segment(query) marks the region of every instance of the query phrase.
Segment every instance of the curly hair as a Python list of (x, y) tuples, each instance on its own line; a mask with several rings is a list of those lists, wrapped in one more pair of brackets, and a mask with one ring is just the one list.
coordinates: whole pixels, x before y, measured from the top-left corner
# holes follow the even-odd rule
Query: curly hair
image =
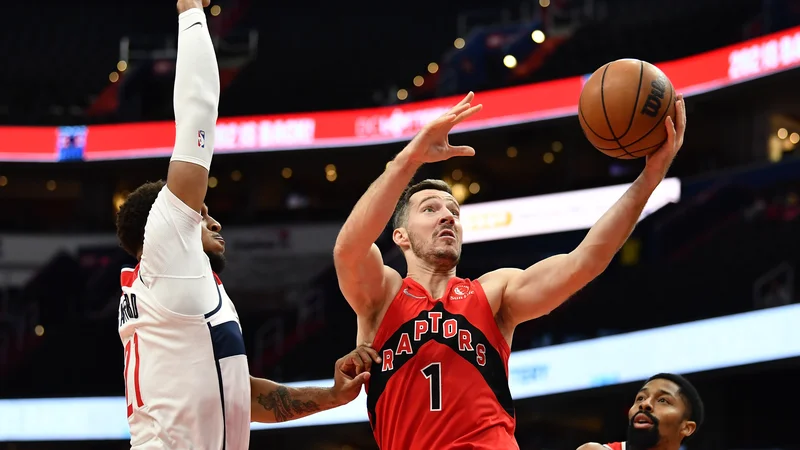
[(148, 182), (140, 186), (129, 195), (118, 211), (116, 218), (116, 222), (117, 236), (121, 247), (132, 256), (137, 257), (143, 245), (145, 227), (149, 213), (159, 193), (165, 185), (165, 181), (160, 180), (153, 182)]
[(407, 187), (396, 206), (393, 219), (393, 227), (396, 228), (404, 227), (407, 223), (409, 210), (409, 203), (411, 196), (420, 191), (429, 189), (442, 191), (452, 195), (452, 191), (449, 185), (444, 181), (436, 179), (426, 179), (411, 186)]

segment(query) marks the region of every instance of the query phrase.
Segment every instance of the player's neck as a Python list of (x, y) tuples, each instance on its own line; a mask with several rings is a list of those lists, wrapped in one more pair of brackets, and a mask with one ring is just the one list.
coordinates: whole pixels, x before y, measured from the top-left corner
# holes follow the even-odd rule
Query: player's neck
[(407, 276), (417, 282), (429, 292), (434, 299), (441, 298), (445, 293), (449, 281), (455, 276), (456, 271), (455, 267), (445, 271), (440, 270), (416, 260), (416, 264), (408, 264), (408, 269)]

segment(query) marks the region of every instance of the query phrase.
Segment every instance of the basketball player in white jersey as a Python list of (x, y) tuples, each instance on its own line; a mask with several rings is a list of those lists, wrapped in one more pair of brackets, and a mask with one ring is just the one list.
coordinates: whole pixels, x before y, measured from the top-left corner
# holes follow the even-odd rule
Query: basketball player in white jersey
[(649, 378), (636, 394), (635, 400), (628, 413), (627, 441), (604, 444), (588, 443), (581, 446), (576, 450), (680, 450), (685, 441), (695, 435), (704, 421), (704, 407), (701, 397), (693, 385), (685, 378), (677, 374), (661, 373)]
[(204, 202), (213, 150), (220, 88), (218, 67), (203, 8), (210, 0), (178, 0), (179, 27), (174, 98), (176, 139), (166, 182), (146, 183), (131, 194), (117, 216), (117, 233), (122, 247), (140, 261), (135, 268), (123, 270), (121, 276), (122, 292), (118, 320), (119, 332), (124, 348), (126, 397), (132, 449), (185, 449), (248, 450), (251, 421), (277, 422), (295, 419), (347, 403), (356, 397), (369, 376), (367, 365), (378, 358), (374, 351), (363, 346), (336, 362), (333, 388), (291, 388), (250, 376), (238, 314), (216, 274), (223, 269), (225, 243), (219, 233), (221, 226), (210, 216)]

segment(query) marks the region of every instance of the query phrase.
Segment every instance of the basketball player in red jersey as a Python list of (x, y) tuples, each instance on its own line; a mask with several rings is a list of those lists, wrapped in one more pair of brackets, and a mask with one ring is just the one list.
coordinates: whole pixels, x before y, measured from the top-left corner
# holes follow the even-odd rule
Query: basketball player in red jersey
[(581, 446), (577, 450), (679, 450), (683, 442), (694, 435), (699, 429), (704, 419), (704, 405), (695, 387), (683, 377), (675, 374), (661, 373), (649, 378), (638, 392), (628, 414), (629, 423), (626, 441), (606, 444), (588, 443)]
[[(454, 126), (481, 110), (481, 105), (471, 105), (475, 94), (469, 93), (460, 103), (421, 130), (358, 201), (339, 234), (333, 254), (341, 291), (358, 316), (358, 343), (371, 343), (381, 356), (381, 363), (373, 365), (368, 390), (368, 410), (375, 437), (381, 450), (516, 449), (514, 409), (508, 383), (508, 360), (515, 326), (548, 313), (604, 271), (628, 237), (654, 189), (660, 184), (684, 139), (685, 111), (682, 98), (677, 99), (676, 125), (667, 119), (668, 142), (648, 159), (645, 169), (619, 201), (604, 214), (574, 251), (549, 258), (524, 269), (506, 268), (492, 271), (474, 280), (457, 278), (455, 269), (461, 255), (462, 227), (459, 218), (459, 205), (444, 181), (427, 180), (405, 189), (420, 165), (475, 154), (471, 147), (449, 145), (448, 134)], [(375, 243), (394, 213), (393, 241), (403, 250), (409, 272), (405, 278), (385, 264)]]

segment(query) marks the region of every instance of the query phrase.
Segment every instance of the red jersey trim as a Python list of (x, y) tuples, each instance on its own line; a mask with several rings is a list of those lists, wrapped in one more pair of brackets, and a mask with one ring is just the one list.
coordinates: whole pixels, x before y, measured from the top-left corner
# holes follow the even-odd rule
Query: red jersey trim
[(126, 267), (122, 268), (120, 278), (121, 287), (131, 288), (139, 274), (139, 263), (134, 268)]
[[(495, 335), (495, 338), (498, 342), (501, 348), (497, 350), (505, 351), (505, 356), (509, 358), (511, 350), (507, 342), (495, 320), (493, 322), (492, 331)], [(488, 314), (493, 317), (495, 316), (492, 310), (487, 296), (480, 282), (474, 279), (473, 283), (483, 300), (482, 302), (488, 310)]]
[[(134, 268), (127, 267), (121, 268), (120, 282), (122, 287), (126, 287), (131, 288), (135, 280), (139, 275), (140, 264), (137, 264)], [(217, 285), (222, 285), (221, 280), (217, 274), (212, 272)]]

